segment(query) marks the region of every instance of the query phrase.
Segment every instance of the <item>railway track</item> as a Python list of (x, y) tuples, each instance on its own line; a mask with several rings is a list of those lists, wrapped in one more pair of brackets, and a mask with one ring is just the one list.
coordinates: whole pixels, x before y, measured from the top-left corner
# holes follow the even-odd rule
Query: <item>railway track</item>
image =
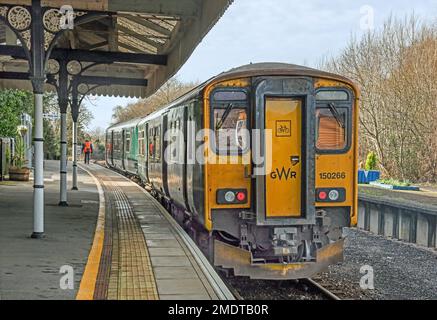
[(342, 300), (336, 294), (331, 291), (314, 280), (310, 278), (303, 280), (305, 281), (312, 286), (316, 288), (324, 295), (330, 300)]
[(246, 300), (341, 300), (338, 295), (319, 283), (311, 279), (291, 280), (281, 281), (248, 279), (247, 277), (232, 277), (228, 278), (225, 278), (225, 282), (232, 288), (232, 292), (236, 292), (237, 299)]

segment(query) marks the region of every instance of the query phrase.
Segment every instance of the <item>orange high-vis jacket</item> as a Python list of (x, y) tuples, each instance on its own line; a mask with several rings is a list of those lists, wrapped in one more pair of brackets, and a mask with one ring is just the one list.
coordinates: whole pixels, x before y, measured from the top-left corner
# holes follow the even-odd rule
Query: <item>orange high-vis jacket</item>
[(91, 142), (87, 141), (89, 142), (85, 142), (84, 145), (83, 153), (84, 151), (84, 153), (88, 153), (92, 152)]

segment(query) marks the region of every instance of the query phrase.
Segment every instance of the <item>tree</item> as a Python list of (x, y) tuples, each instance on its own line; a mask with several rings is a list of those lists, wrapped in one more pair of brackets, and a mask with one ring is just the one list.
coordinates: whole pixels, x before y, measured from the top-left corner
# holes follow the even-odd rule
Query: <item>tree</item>
[(385, 174), (396, 179), (418, 181), (437, 181), (437, 25), (421, 23), (414, 15), (403, 20), (390, 17), (385, 23), (382, 29), (369, 32), (359, 40), (352, 38), (350, 42), (339, 56), (325, 61), (323, 68), (350, 78), (360, 85), (362, 93), (360, 104), (360, 158), (365, 159), (368, 150), (375, 150), (379, 165)]
[(140, 100), (125, 107), (119, 106), (114, 107), (112, 116), (114, 123), (118, 123), (145, 116), (155, 111), (186, 93), (198, 85), (198, 83), (187, 83), (181, 82), (176, 76), (166, 82), (155, 94), (148, 98)]
[(377, 166), (377, 159), (376, 154), (372, 151), (368, 154), (365, 165), (365, 169), (368, 171), (375, 170)]
[(2, 90), (0, 93), (0, 136), (5, 137), (16, 137), (16, 131), (17, 127), (22, 122), (20, 117), (22, 113), (33, 114), (33, 103), (32, 94), (29, 92), (17, 90)]
[[(22, 122), (20, 117), (22, 113), (28, 113), (33, 117), (34, 113), (33, 104), (33, 96), (31, 92), (20, 90), (2, 90), (0, 93), (0, 136), (7, 137), (16, 137), (16, 127)], [(47, 159), (58, 159), (60, 155), (60, 146), (59, 142), (60, 134), (60, 120), (53, 121), (45, 119), (43, 120), (44, 127), (43, 133), (44, 141), (44, 153)], [(92, 113), (83, 105), (80, 111), (78, 122), (79, 136), (79, 141), (83, 141), (86, 134), (87, 128), (93, 119)], [(44, 93), (43, 102), (43, 113), (59, 114), (59, 108), (57, 95), (52, 92)], [(67, 117), (67, 128), (69, 147), (71, 150), (72, 132), (72, 121), (71, 117)]]

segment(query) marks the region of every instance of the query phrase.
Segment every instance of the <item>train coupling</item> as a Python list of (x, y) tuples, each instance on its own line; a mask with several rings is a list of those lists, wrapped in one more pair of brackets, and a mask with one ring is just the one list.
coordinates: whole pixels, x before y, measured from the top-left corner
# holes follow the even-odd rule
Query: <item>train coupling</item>
[(273, 232), (272, 247), (273, 247), (274, 255), (279, 256), (290, 256), (298, 254), (298, 243), (296, 239), (297, 232), (298, 232), (297, 228), (293, 227), (289, 227), (287, 228), (275, 228)]

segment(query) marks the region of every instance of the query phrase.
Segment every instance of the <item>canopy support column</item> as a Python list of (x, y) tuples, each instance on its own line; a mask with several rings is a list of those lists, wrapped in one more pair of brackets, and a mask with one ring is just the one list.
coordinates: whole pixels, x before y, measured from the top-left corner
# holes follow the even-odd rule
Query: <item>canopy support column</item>
[(45, 77), (44, 64), (45, 57), (44, 40), (44, 32), (42, 20), (42, 13), (40, 0), (32, 0), (31, 15), (32, 19), (31, 24), (31, 43), (32, 47), (31, 54), (31, 75), (30, 79), (32, 82), (35, 102), (34, 107), (34, 117), (35, 121), (34, 138), (35, 162), (34, 175), (33, 208), (33, 216), (34, 218), (32, 238), (40, 238), (44, 237), (44, 178), (43, 123), (43, 98)]
[(77, 161), (78, 129), (78, 125), (77, 125), (79, 113), (79, 103), (78, 92), (76, 83), (73, 83), (72, 90), (72, 100), (71, 109), (73, 124), (73, 145), (72, 149), (73, 159), (73, 185), (72, 190), (78, 190), (77, 167)]
[(58, 97), (59, 105), (61, 113), (61, 126), (60, 131), (61, 141), (60, 174), (60, 200), (59, 205), (64, 207), (68, 206), (67, 197), (67, 118), (68, 96), (68, 74), (65, 60), (60, 62), (59, 82)]
[(34, 138), (34, 156), (35, 160), (34, 175), (34, 190), (33, 194), (34, 202), (34, 206), (33, 210), (34, 216), (34, 224), (32, 238), (42, 238), (44, 235), (44, 173), (43, 163), (44, 161), (43, 142), (43, 93), (34, 92), (35, 103), (34, 112), (35, 123)]

